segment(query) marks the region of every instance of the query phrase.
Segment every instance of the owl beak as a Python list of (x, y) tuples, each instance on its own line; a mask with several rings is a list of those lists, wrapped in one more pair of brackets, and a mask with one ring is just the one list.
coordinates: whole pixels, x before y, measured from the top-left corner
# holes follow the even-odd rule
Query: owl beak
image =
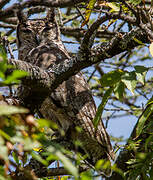
[(40, 44), (41, 40), (39, 35), (37, 33), (36, 37), (36, 41), (38, 45)]

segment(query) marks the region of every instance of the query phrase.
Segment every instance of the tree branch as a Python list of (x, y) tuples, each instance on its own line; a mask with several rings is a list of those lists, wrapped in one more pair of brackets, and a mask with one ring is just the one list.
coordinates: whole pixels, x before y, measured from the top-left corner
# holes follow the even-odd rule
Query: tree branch
[(5, 6), (9, 1), (10, 3), (10, 0), (0, 0), (0, 9)]
[(137, 28), (132, 30), (128, 33), (122, 36), (122, 34), (119, 34), (113, 38), (110, 42), (106, 43), (101, 43), (100, 45), (96, 46), (93, 48), (88, 56), (86, 55), (86, 51), (84, 52), (80, 51), (77, 55), (78, 56), (68, 59), (66, 59), (62, 61), (58, 64), (47, 70), (44, 70), (38, 67), (39, 66), (34, 66), (29, 63), (23, 61), (11, 59), (8, 60), (8, 63), (12, 65), (17, 69), (26, 71), (30, 74), (28, 76), (22, 80), (23, 84), (30, 86), (28, 85), (30, 85), (33, 90), (39, 92), (46, 92), (46, 96), (54, 89), (58, 87), (59, 84), (66, 80), (71, 76), (74, 75), (84, 68), (90, 66), (108, 58), (110, 58), (123, 52), (134, 48), (139, 45), (137, 41), (133, 39), (136, 38), (143, 42), (148, 42), (147, 38), (139, 28)]
[(129, 23), (134, 24), (136, 23), (136, 18), (135, 18), (128, 16), (116, 13), (117, 14), (113, 13), (109, 13), (106, 11), (105, 13), (107, 14), (103, 16), (93, 23), (86, 33), (83, 40), (81, 45), (81, 49), (83, 48), (85, 51), (88, 46), (90, 37), (91, 37), (95, 30), (97, 30), (101, 24), (105, 22), (110, 19), (119, 19), (123, 20), (127, 22), (131, 22)]
[[(137, 152), (145, 152), (141, 150), (144, 149), (145, 141), (148, 137), (147, 133), (148, 132), (152, 132), (152, 126), (148, 128), (147, 132), (145, 131), (142, 130), (141, 134), (138, 137), (136, 134), (136, 130), (138, 126), (139, 120), (143, 115), (149, 106), (153, 106), (153, 104), (149, 104), (145, 109), (139, 118), (129, 138), (125, 147), (120, 153), (115, 163), (119, 169), (120, 169), (124, 172), (128, 171), (130, 167), (131, 166), (127, 164), (127, 161), (134, 158), (136, 156), (135, 151), (126, 149), (126, 147), (130, 142), (131, 140), (137, 142), (140, 140), (139, 149), (138, 148)], [(124, 179), (121, 175), (116, 172), (113, 172), (112, 176), (108, 178), (105, 179), (107, 180), (124, 180)], [(149, 121), (153, 121), (153, 113), (151, 113), (151, 114), (148, 118), (143, 127), (144, 127), (143, 129), (146, 129), (144, 128), (149, 126), (147, 125), (151, 122)], [(126, 177), (127, 179), (127, 176)]]
[(4, 10), (0, 10), (0, 15), (1, 13), (0, 20), (2, 20), (9, 17), (14, 16), (15, 16), (15, 10), (19, 8), (22, 9), (26, 7), (30, 7), (34, 6), (33, 7), (37, 6), (54, 7), (62, 7), (60, 8), (66, 7), (70, 7), (82, 2), (86, 2), (89, 0), (63, 0), (65, 1), (61, 0), (55, 0), (57, 1), (53, 0), (29, 0), (25, 1), (19, 4), (16, 4), (16, 3)]

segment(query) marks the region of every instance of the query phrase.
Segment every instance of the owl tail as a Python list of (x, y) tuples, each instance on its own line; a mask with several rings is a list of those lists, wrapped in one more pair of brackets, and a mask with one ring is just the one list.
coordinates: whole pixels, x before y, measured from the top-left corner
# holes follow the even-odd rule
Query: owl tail
[(88, 155), (85, 161), (95, 169), (94, 167), (96, 167), (97, 171), (101, 174), (107, 177), (111, 176), (112, 173), (111, 168), (111, 159), (115, 158), (114, 157), (114, 153), (108, 150), (106, 146), (104, 146), (98, 142), (94, 139), (83, 134), (82, 137), (80, 134), (80, 141), (81, 139), (83, 144), (81, 148), (82, 150), (83, 148), (83, 152), (79, 151), (83, 154), (87, 154)]
[(108, 177), (110, 177), (112, 175), (111, 164), (110, 157), (107, 153), (104, 155), (108, 157), (101, 157), (101, 159), (99, 159), (96, 161), (95, 162), (95, 157), (90, 158), (88, 159), (89, 158), (86, 159), (89, 164), (90, 164), (89, 166), (91, 165), (94, 170), (96, 167), (96, 171), (103, 176)]
[[(110, 177), (112, 174), (111, 163), (111, 159), (110, 155), (106, 152), (106, 154), (104, 154), (108, 157), (104, 158), (106, 157), (102, 157), (102, 158), (97, 160), (97, 162), (93, 164), (96, 168), (98, 168), (97, 172), (103, 176), (108, 177)], [(102, 160), (102, 163), (99, 162)]]

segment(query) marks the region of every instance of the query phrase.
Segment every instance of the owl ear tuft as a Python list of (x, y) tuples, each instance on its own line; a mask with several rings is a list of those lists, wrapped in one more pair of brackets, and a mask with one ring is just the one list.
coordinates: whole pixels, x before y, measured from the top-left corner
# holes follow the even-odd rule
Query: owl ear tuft
[(16, 12), (18, 20), (19, 20), (19, 22), (23, 24), (24, 23), (27, 21), (27, 16), (20, 10)]
[(50, 8), (47, 13), (46, 20), (49, 22), (55, 22), (55, 9), (54, 8)]

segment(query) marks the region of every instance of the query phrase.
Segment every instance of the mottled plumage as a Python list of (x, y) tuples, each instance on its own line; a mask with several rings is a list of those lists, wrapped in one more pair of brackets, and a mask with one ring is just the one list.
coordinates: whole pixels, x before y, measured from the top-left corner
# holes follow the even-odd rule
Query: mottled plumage
[[(83, 77), (82, 73), (79, 73), (74, 76), (70, 77), (67, 81), (63, 82), (60, 86), (51, 93), (50, 97), (47, 97), (42, 103), (39, 108), (39, 111), (44, 118), (52, 120), (58, 124), (59, 128), (63, 129), (65, 133), (65, 138), (73, 143), (76, 139), (82, 142), (82, 151), (88, 154), (88, 160), (91, 164), (95, 165), (96, 161), (100, 159), (106, 159), (110, 160), (114, 156), (112, 148), (109, 137), (102, 122), (100, 122), (96, 130), (94, 127), (93, 122), (96, 113), (96, 109), (94, 101), (88, 85)], [(60, 31), (54, 16), (54, 11), (52, 8), (48, 13), (47, 17), (44, 19), (27, 20), (22, 14), (18, 15), (19, 19), (19, 23), (17, 27), (17, 40), (19, 55), (19, 59), (29, 62), (33, 65), (36, 65), (44, 69), (50, 69), (54, 63), (58, 64), (65, 59), (70, 59), (70, 57), (60, 38)], [(80, 132), (76, 131), (76, 126), (78, 126), (83, 130)]]

